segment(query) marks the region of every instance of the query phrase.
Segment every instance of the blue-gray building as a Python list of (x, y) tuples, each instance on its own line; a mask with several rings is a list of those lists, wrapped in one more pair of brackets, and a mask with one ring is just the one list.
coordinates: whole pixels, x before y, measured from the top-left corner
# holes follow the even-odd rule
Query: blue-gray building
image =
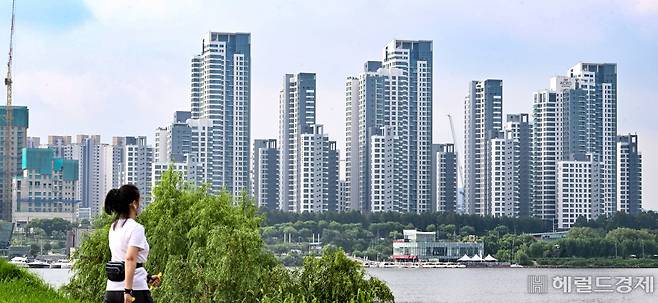
[(456, 212), (457, 202), (457, 155), (455, 151), (454, 144), (432, 144), (432, 192), (433, 210), (440, 212)]
[(177, 163), (182, 163), (186, 161), (187, 156), (191, 151), (191, 143), (192, 131), (188, 121), (191, 117), (191, 112), (187, 111), (176, 111), (171, 122), (167, 126), (156, 128), (155, 139), (155, 151), (154, 158), (155, 162), (166, 163), (172, 162)]
[(518, 215), (526, 217), (530, 215), (531, 191), (531, 159), (532, 137), (532, 130), (529, 118), (529, 114), (525, 113), (508, 114), (506, 123), (503, 128), (507, 138), (515, 141), (518, 149), (515, 153), (518, 157), (518, 165), (516, 175), (518, 175), (518, 190), (519, 210)]
[(255, 139), (253, 146), (251, 172), (251, 194), (255, 199), (258, 207), (270, 210), (277, 210), (279, 207), (279, 152), (276, 139)]
[(617, 141), (617, 158), (617, 210), (635, 215), (642, 211), (642, 156), (638, 149), (638, 138), (637, 134), (619, 135)]

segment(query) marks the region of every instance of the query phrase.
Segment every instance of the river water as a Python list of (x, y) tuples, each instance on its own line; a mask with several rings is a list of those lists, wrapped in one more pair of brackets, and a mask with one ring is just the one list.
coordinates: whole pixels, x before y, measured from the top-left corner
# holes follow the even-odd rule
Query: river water
[[(590, 303), (653, 303), (658, 302), (658, 269), (553, 269), (531, 268), (464, 268), (446, 269), (369, 268), (367, 273), (386, 282), (392, 290), (397, 302), (476, 303), (552, 303), (557, 302)], [(30, 269), (54, 287), (59, 287), (67, 283), (72, 273), (66, 269)], [(645, 290), (640, 287), (634, 289), (628, 293), (622, 293), (616, 287), (622, 287), (623, 283), (617, 286), (611, 285), (620, 282), (622, 277), (631, 277), (632, 288), (644, 277), (651, 277), (653, 285)], [(542, 276), (547, 278), (543, 282), (545, 293), (528, 293), (528, 276)], [(559, 289), (554, 287), (552, 280), (556, 277), (566, 282), (569, 277), (571, 282), (563, 284), (572, 286), (567, 293), (565, 288)], [(577, 292), (591, 290), (590, 294)], [(588, 276), (591, 282), (586, 284)], [(597, 276), (600, 283), (596, 284)]]

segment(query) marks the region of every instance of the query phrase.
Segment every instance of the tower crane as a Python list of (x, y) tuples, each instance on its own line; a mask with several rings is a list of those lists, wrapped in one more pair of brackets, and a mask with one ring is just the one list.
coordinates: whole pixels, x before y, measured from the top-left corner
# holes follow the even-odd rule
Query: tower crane
[(13, 110), (12, 106), (13, 88), (12, 70), (13, 50), (13, 41), (15, 22), (15, 0), (12, 0), (12, 9), (11, 24), (9, 42), (9, 49), (7, 67), (7, 74), (4, 82), (6, 87), (6, 121), (4, 147), (4, 185), (2, 207), (2, 218), (10, 222), (11, 222), (12, 202), (12, 179), (14, 176), (15, 171), (14, 167), (15, 161), (13, 153), (13, 136), (12, 132), (13, 124)]

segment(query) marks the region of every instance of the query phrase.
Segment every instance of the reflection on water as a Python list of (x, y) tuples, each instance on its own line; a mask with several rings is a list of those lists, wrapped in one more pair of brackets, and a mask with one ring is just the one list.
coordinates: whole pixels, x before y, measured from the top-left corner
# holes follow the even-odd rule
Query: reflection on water
[(397, 302), (434, 302), (457, 303), (552, 303), (556, 302), (593, 303), (615, 303), (620, 302), (633, 303), (658, 302), (658, 289), (654, 285), (654, 293), (648, 294), (639, 288), (628, 294), (607, 293), (576, 294), (575, 289), (568, 293), (564, 293), (548, 285), (548, 293), (538, 294), (529, 294), (527, 288), (529, 275), (546, 275), (550, 284), (553, 276), (588, 276), (594, 277), (654, 276), (654, 283), (658, 282), (658, 269), (557, 269), (535, 268), (504, 268), (432, 269), (376, 268), (368, 268), (368, 272), (372, 275), (385, 281), (394, 293)]
[(72, 276), (72, 273), (70, 269), (55, 269), (43, 268), (45, 269), (30, 268), (29, 271), (35, 273), (41, 277), (44, 281), (56, 288), (58, 288), (64, 285), (69, 281)]
[[(529, 275), (545, 275), (551, 278), (555, 276), (588, 276), (595, 277), (654, 276), (654, 283), (658, 282), (658, 269), (560, 269), (526, 268), (500, 268), (436, 269), (368, 268), (368, 273), (385, 281), (394, 293), (397, 302), (478, 303), (551, 303), (555, 302), (584, 303), (614, 303), (618, 302), (633, 303), (658, 302), (658, 287), (654, 285), (654, 293), (647, 294), (639, 288), (628, 294), (611, 293), (593, 293), (589, 294), (563, 293), (550, 287), (547, 294), (529, 294), (527, 288)], [(55, 287), (60, 287), (68, 282), (72, 275), (71, 271), (67, 269), (29, 269)]]

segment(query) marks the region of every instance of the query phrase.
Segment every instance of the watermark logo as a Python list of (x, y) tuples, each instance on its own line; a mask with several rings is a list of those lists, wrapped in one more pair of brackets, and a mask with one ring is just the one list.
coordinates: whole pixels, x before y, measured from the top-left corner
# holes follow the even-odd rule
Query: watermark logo
[(551, 277), (550, 284), (548, 276), (544, 275), (529, 275), (527, 281), (527, 291), (531, 294), (543, 294), (548, 292), (550, 287), (555, 290), (565, 293), (590, 294), (591, 293), (616, 293), (627, 294), (636, 291), (653, 294), (655, 290), (655, 281), (654, 276), (572, 276), (564, 275)]
[(527, 289), (528, 293), (533, 294), (542, 294), (547, 293), (548, 289), (548, 277), (545, 275), (529, 275), (527, 280), (528, 284), (527, 285)]

